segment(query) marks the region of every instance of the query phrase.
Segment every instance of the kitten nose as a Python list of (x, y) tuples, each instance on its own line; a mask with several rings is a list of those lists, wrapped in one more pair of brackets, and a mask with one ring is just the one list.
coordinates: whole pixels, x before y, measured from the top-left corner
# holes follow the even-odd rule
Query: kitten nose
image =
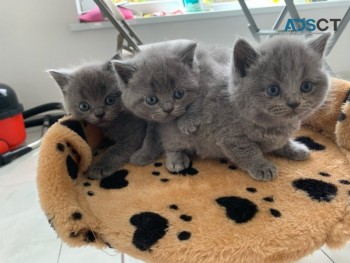
[(100, 110), (96, 110), (94, 113), (94, 114), (97, 118), (101, 118), (100, 119), (104, 117), (105, 113), (103, 110), (99, 109)]
[(287, 103), (287, 105), (293, 109), (296, 109), (300, 104), (300, 102), (294, 102), (292, 103)]
[(169, 113), (171, 113), (173, 111), (174, 107), (172, 103), (165, 103), (162, 108), (164, 112)]

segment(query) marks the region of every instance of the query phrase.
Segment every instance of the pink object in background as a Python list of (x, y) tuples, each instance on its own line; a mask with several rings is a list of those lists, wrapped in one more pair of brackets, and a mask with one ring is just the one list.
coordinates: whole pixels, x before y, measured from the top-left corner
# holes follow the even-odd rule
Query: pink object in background
[(134, 17), (132, 12), (133, 11), (129, 9), (122, 6), (118, 6), (119, 9), (123, 15), (125, 19), (133, 19)]
[(164, 11), (157, 11), (159, 12), (155, 12), (154, 11), (153, 16), (165, 16), (166, 14), (166, 12)]
[(89, 11), (79, 16), (80, 23), (81, 22), (95, 22), (104, 21), (104, 18), (101, 13), (98, 7), (96, 5), (96, 7)]
[[(98, 7), (99, 6), (97, 6), (86, 13), (85, 13), (79, 16), (80, 23), (81, 22), (95, 22), (104, 21), (104, 18), (101, 13)], [(118, 6), (119, 9), (123, 15), (125, 19), (131, 19), (133, 18), (133, 14), (131, 10), (124, 7)]]

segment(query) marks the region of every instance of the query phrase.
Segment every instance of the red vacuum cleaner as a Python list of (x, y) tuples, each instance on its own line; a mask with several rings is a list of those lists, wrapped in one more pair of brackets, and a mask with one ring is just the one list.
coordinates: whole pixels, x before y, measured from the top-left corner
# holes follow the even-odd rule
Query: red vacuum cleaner
[(42, 134), (56, 121), (64, 115), (62, 114), (54, 115), (50, 114), (34, 119), (27, 120), (35, 115), (54, 110), (63, 110), (62, 103), (49, 103), (41, 105), (25, 111), (23, 111), (23, 106), (18, 101), (15, 91), (7, 85), (0, 83), (0, 167), (9, 163), (16, 158), (25, 154), (38, 147), (41, 143), (41, 139), (28, 144), (27, 145), (23, 144), (26, 138), (26, 128), (37, 126), (42, 126)]
[(10, 87), (4, 84), (0, 84), (0, 154), (2, 154), (11, 151), (21, 145), (24, 141), (26, 137), (25, 127), (22, 112), (24, 107), (18, 101), (15, 91)]

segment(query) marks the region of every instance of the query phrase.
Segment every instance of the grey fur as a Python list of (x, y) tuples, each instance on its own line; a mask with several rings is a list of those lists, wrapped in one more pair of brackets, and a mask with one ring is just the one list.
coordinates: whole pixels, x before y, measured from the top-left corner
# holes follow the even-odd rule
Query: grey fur
[[(236, 43), (234, 49), (231, 79), (227, 90), (219, 89), (212, 89), (203, 102), (202, 124), (194, 134), (185, 135), (179, 131), (175, 124), (161, 125), (162, 142), (167, 156), (167, 169), (177, 172), (189, 166), (189, 154), (195, 153), (203, 158), (227, 158), (249, 173), (255, 180), (269, 181), (277, 176), (277, 167), (265, 157), (265, 153), (270, 153), (293, 160), (305, 160), (310, 155), (307, 147), (290, 139), (300, 126), (300, 122), (314, 112), (324, 101), (327, 95), (329, 87), (328, 77), (323, 68), (323, 61), (322, 57), (329, 35), (327, 34), (309, 41), (295, 37), (282, 36), (270, 39), (255, 48), (243, 39), (239, 39)], [(270, 97), (266, 92), (267, 87), (271, 85), (280, 85), (280, 96)], [(310, 93), (301, 92), (301, 84), (304, 80), (313, 83), (313, 89)]]
[[(175, 133), (178, 129), (184, 134), (194, 133), (200, 125), (202, 120), (202, 108), (203, 100), (208, 90), (213, 87), (221, 87), (227, 85), (228, 81), (227, 66), (230, 61), (230, 53), (228, 49), (213, 47), (197, 46), (196, 42), (188, 40), (174, 40), (155, 44), (147, 45), (141, 47), (141, 52), (132, 57), (125, 58), (121, 61), (114, 61), (114, 66), (120, 77), (120, 85), (122, 88), (122, 99), (126, 107), (136, 115), (149, 121), (157, 122), (161, 126), (171, 123), (175, 123), (176, 127)], [(150, 106), (145, 102), (145, 98), (151, 96), (157, 96), (158, 102), (154, 106)], [(182, 90), (185, 92), (183, 98), (179, 99), (174, 98), (174, 90)], [(153, 136), (153, 140), (160, 140), (157, 136)], [(156, 141), (152, 144), (158, 144)]]
[[(119, 61), (114, 61), (114, 66), (120, 77), (122, 90), (122, 98), (126, 107), (136, 115), (147, 120), (163, 123), (173, 121), (184, 114), (187, 107), (195, 101), (199, 89), (198, 82), (198, 70), (193, 67), (193, 59), (196, 46), (196, 42), (190, 42), (185, 48), (174, 51), (170, 48), (168, 49), (162, 48), (157, 44), (144, 47), (142, 51), (133, 57)], [(145, 97), (156, 96), (159, 102), (152, 106), (146, 104)], [(173, 96), (176, 89), (185, 91), (185, 96), (179, 100), (175, 100)]]
[[(114, 142), (90, 168), (87, 172), (88, 177), (97, 179), (110, 175), (115, 171), (120, 168), (141, 148), (146, 132), (147, 122), (126, 111), (121, 100), (121, 93), (118, 87), (117, 75), (111, 62), (100, 64), (85, 65), (73, 70), (50, 70), (49, 72), (56, 81), (60, 87), (64, 96), (64, 104), (67, 111), (76, 119), (86, 121), (100, 127), (104, 135)], [(79, 109), (80, 102), (87, 102), (91, 108), (87, 111), (83, 111)], [(111, 105), (107, 104), (106, 99), (111, 97), (115, 98), (115, 102)], [(147, 158), (156, 158), (160, 152), (154, 151), (152, 156)]]

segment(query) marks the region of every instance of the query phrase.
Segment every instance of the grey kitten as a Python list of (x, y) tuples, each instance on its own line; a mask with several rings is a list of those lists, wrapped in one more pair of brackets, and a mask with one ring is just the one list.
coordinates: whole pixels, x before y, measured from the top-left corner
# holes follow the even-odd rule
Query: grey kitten
[(121, 100), (121, 93), (118, 87), (117, 75), (111, 62), (101, 64), (97, 64), (85, 65), (75, 70), (50, 70), (49, 72), (59, 85), (63, 94), (65, 108), (76, 119), (86, 121), (99, 127), (105, 136), (114, 142), (90, 168), (87, 172), (88, 177), (96, 179), (110, 175), (115, 171), (123, 166), (137, 150), (141, 148), (146, 132), (147, 122), (126, 111)]
[[(126, 107), (136, 115), (144, 119), (160, 123), (166, 123), (177, 119), (183, 115), (186, 111), (187, 107), (193, 103), (199, 90), (198, 81), (198, 69), (193, 67), (194, 53), (196, 46), (196, 42), (189, 42), (172, 51), (173, 45), (166, 48), (160, 44), (149, 45), (143, 48), (141, 52), (130, 58), (119, 61), (113, 61), (116, 70), (120, 76), (122, 91), (122, 99)], [(196, 125), (195, 120), (193, 125)]]
[(300, 128), (300, 122), (314, 112), (324, 101), (329, 88), (328, 76), (323, 68), (323, 55), (330, 33), (308, 41), (291, 36), (274, 37), (254, 48), (243, 39), (239, 39), (234, 46), (233, 61), (231, 68), (231, 79), (227, 91), (213, 89), (204, 101), (203, 106), (202, 124), (195, 134), (184, 135), (177, 129), (176, 125), (161, 126), (162, 141), (167, 157), (167, 168), (171, 171), (178, 171), (188, 166), (188, 154), (196, 153), (203, 158), (227, 158), (249, 173), (255, 180), (269, 181), (277, 176), (277, 167), (263, 155), (268, 153), (294, 160), (305, 160), (310, 156), (307, 147), (290, 138)]
[[(207, 48), (202, 47), (198, 48), (196, 42), (188, 40), (174, 40), (140, 47), (142, 51), (131, 58), (124, 59), (121, 61), (114, 61), (114, 65), (119, 75), (122, 89), (122, 99), (126, 107), (136, 115), (146, 120), (155, 122), (162, 126), (173, 122), (181, 132), (185, 134), (193, 133), (200, 125), (202, 118), (202, 102), (208, 89), (213, 86), (214, 87), (227, 85), (228, 80), (227, 75), (222, 65), (230, 62), (230, 53), (226, 52), (223, 56), (223, 49)], [(216, 57), (209, 55), (211, 53), (217, 53)]]

